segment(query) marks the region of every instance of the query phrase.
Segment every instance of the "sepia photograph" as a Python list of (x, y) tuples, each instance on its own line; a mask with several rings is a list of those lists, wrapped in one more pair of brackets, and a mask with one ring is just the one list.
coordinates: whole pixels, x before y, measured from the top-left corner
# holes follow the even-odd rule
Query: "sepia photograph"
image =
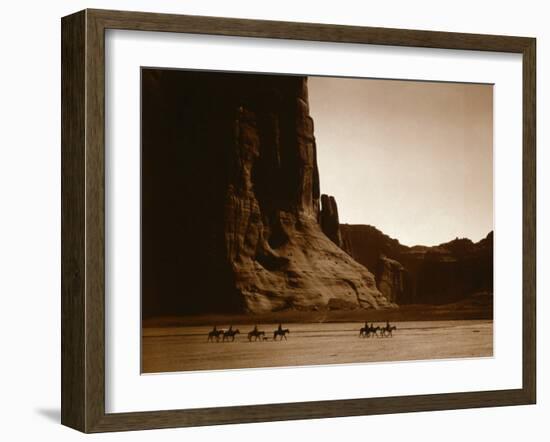
[(147, 373), (456, 359), (493, 357), (493, 84), (165, 69), (142, 67), (141, 80), (141, 372)]

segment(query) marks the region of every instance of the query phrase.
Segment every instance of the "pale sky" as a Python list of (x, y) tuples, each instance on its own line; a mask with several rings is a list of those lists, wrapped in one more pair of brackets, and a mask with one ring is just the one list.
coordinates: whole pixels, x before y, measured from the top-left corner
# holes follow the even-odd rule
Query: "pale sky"
[(477, 242), (493, 229), (493, 86), (489, 85), (316, 77), (309, 77), (310, 114), (314, 118), (321, 192), (336, 197), (341, 223), (370, 224), (407, 245), (434, 245), (460, 237), (467, 237)]

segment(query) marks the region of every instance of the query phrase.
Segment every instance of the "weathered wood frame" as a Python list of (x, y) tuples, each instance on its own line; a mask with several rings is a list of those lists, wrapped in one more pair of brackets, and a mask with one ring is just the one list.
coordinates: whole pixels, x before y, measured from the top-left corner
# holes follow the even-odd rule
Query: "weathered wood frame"
[[(62, 18), (62, 341), (62, 423), (84, 432), (97, 432), (346, 416), (512, 405), (533, 404), (536, 399), (536, 40), (532, 38), (300, 23), (99, 10), (85, 10)], [(523, 58), (523, 385), (521, 389), (293, 403), (111, 414), (105, 412), (105, 306), (104, 302), (105, 198), (105, 29), (138, 30), (368, 44), (521, 53)]]

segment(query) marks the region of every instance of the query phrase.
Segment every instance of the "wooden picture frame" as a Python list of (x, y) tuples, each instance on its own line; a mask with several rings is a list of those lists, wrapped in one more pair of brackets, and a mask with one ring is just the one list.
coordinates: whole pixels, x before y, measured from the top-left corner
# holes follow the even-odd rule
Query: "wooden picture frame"
[[(534, 38), (315, 24), (99, 10), (84, 10), (62, 19), (62, 339), (62, 424), (84, 432), (98, 432), (331, 417), (530, 404), (536, 401), (536, 123), (536, 42)], [(105, 33), (105, 29), (116, 29), (316, 41), (517, 53), (523, 56), (523, 307), (523, 385), (520, 389), (324, 401), (124, 413), (105, 413), (105, 268)]]

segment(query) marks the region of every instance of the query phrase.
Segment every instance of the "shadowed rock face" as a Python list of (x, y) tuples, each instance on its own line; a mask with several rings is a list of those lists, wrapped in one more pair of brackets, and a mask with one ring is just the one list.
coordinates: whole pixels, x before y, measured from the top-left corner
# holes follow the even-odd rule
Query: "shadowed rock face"
[(322, 231), (318, 221), (336, 209), (333, 199), (320, 211), (319, 179), (312, 119), (309, 114), (306, 77), (228, 74), (179, 71), (143, 70), (143, 205), (143, 293), (144, 311), (150, 314), (241, 311), (262, 312), (288, 308), (304, 309), (331, 308), (379, 308), (393, 305), (377, 288), (372, 274), (334, 243)]
[(342, 239), (340, 231), (340, 225), (337, 205), (334, 197), (326, 195), (321, 195), (321, 202), (320, 223), (322, 231), (339, 247), (342, 247)]
[(407, 281), (407, 273), (402, 264), (397, 261), (381, 255), (378, 260), (378, 263), (376, 271), (376, 279), (379, 290), (392, 302), (398, 303), (398, 302), (402, 301), (406, 293)]
[(489, 233), (486, 238), (474, 244), (470, 239), (458, 239), (432, 247), (421, 246), (407, 247), (371, 226), (365, 225), (348, 225), (344, 224), (340, 226), (344, 249), (359, 262), (368, 267), (376, 270), (376, 279), (378, 288), (388, 299), (399, 304), (443, 304), (457, 301), (479, 292), (493, 293), (493, 232)]

